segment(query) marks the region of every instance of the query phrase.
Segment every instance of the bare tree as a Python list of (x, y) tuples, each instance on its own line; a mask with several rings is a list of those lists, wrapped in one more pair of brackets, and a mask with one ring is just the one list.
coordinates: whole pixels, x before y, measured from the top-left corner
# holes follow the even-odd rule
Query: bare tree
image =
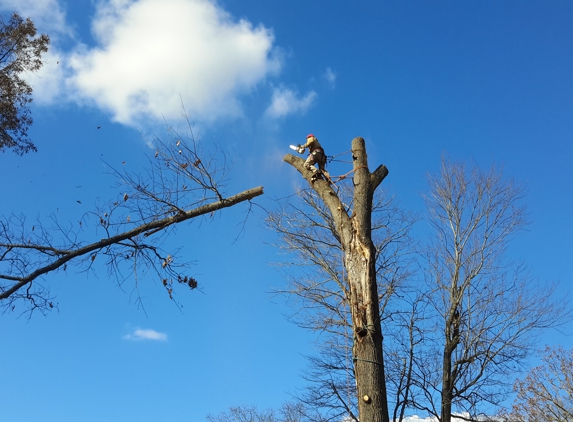
[(544, 351), (542, 358), (543, 364), (530, 369), (526, 377), (515, 382), (514, 387), (517, 396), (510, 412), (502, 416), (502, 419), (508, 422), (535, 422), (539, 421), (550, 422), (573, 421), (573, 350), (565, 350), (561, 346), (554, 348), (547, 346)]
[(48, 51), (49, 37), (44, 34), (36, 36), (36, 29), (34, 24), (29, 18), (25, 20), (16, 13), (13, 13), (8, 21), (0, 16), (0, 150), (10, 148), (19, 154), (37, 150), (35, 146), (28, 137), (27, 130), (32, 123), (32, 119), (29, 105), (32, 101), (32, 87), (21, 77), (27, 72), (37, 72), (43, 64), (42, 59), (42, 54)]
[[(315, 362), (315, 368), (324, 370), (315, 390), (318, 395), (322, 394), (323, 401), (314, 403), (328, 408), (327, 420), (334, 420), (344, 415), (364, 421), (389, 421), (388, 413), (380, 311), (384, 308), (404, 273), (384, 260), (394, 260), (393, 243), (407, 238), (408, 223), (390, 237), (373, 238), (373, 229), (382, 228), (384, 223), (372, 220), (372, 211), (379, 204), (374, 201), (374, 192), (389, 172), (383, 164), (373, 172), (369, 172), (364, 141), (361, 137), (352, 140), (353, 180), (347, 191), (320, 178), (315, 180), (312, 172), (304, 168), (304, 160), (289, 154), (284, 157), (285, 161), (295, 167), (309, 183), (312, 189), (301, 193), (303, 205), (290, 204), (289, 208), (270, 215), (269, 224), (282, 236), (284, 249), (296, 254), (298, 264), (314, 269), (315, 273), (290, 278), (290, 287), (284, 291), (301, 300), (302, 314), (297, 321), (300, 325), (332, 335), (337, 340), (339, 353), (319, 356)], [(356, 384), (351, 390), (356, 401), (346, 399), (348, 388), (344, 379), (349, 377)], [(306, 398), (307, 403), (314, 401), (312, 394)], [(352, 374), (349, 373), (349, 365), (345, 361), (352, 362)], [(385, 222), (392, 221), (389, 213)], [(357, 402), (357, 412), (352, 406)], [(352, 337), (346, 343), (345, 337)], [(379, 292), (379, 284), (384, 285)]]
[(565, 303), (551, 300), (554, 287), (538, 288), (521, 266), (513, 266), (504, 255), (511, 237), (527, 224), (526, 208), (522, 203), (523, 189), (513, 181), (504, 178), (500, 169), (493, 167), (486, 173), (475, 167), (468, 170), (463, 164), (456, 164), (443, 159), (440, 175), (429, 177), (430, 189), (426, 200), (435, 237), (427, 250), (427, 302), (434, 315), (426, 331), (423, 365), (417, 365), (416, 384), (422, 388), (422, 394), (415, 404), (443, 422), (450, 422), (453, 412), (468, 412), (470, 421), (476, 417), (483, 405), (497, 405), (509, 393), (511, 377), (531, 351), (533, 336), (540, 330), (555, 326), (563, 320)]
[[(6, 309), (15, 309), (17, 303), (24, 302), (30, 311), (37, 309), (44, 311), (55, 306), (45, 279), (46, 274), (59, 270), (66, 271), (72, 263), (80, 271), (90, 271), (96, 260), (104, 259), (109, 272), (121, 283), (127, 278), (134, 277), (137, 285), (137, 273), (146, 270), (154, 271), (172, 299), (174, 285), (185, 285), (194, 290), (198, 282), (186, 273), (188, 265), (179, 259), (176, 251), (164, 251), (160, 246), (163, 239), (175, 225), (250, 200), (264, 192), (261, 186), (227, 197), (224, 192), (228, 174), (224, 153), (218, 150), (204, 151), (191, 132), (185, 138), (171, 131), (172, 138), (167, 144), (156, 139), (157, 150), (150, 160), (149, 169), (140, 176), (114, 170), (122, 190), (117, 199), (84, 215), (77, 224), (61, 224), (53, 214), (50, 226), (37, 221), (30, 225), (24, 216), (12, 216), (0, 219), (0, 304)], [(86, 232), (90, 229), (94, 231), (86, 240)]]
[(208, 414), (206, 419), (210, 422), (306, 422), (301, 404), (287, 402), (277, 411), (273, 409), (267, 409), (261, 410), (254, 406), (242, 406), (230, 407), (229, 410), (215, 415)]
[(423, 400), (423, 390), (419, 384), (419, 379), (416, 375), (421, 373), (425, 368), (429, 368), (429, 364), (423, 351), (427, 345), (427, 338), (425, 330), (426, 324), (426, 310), (427, 306), (423, 296), (409, 285), (408, 289), (400, 293), (400, 311), (392, 313), (391, 318), (392, 324), (387, 325), (391, 329), (385, 338), (385, 347), (384, 351), (388, 369), (387, 374), (389, 397), (394, 403), (391, 421), (402, 422), (406, 416), (406, 411), (412, 410), (413, 404)]
[[(356, 421), (358, 417), (355, 375), (353, 361), (353, 336), (351, 316), (348, 304), (349, 286), (344, 265), (343, 254), (334, 225), (332, 216), (324, 203), (311, 188), (297, 193), (295, 202), (292, 198), (282, 202), (282, 207), (269, 214), (267, 226), (279, 234), (282, 243), (277, 246), (295, 259), (280, 263), (287, 278), (287, 287), (275, 291), (286, 296), (294, 310), (292, 321), (301, 327), (320, 333), (318, 344), (318, 354), (309, 356), (309, 369), (303, 376), (309, 384), (297, 397), (310, 409), (321, 409), (322, 413), (317, 413), (308, 420), (339, 420), (344, 417)], [(401, 209), (393, 198), (378, 190), (372, 205), (372, 236), (376, 251), (376, 268), (381, 318), (392, 324), (390, 317), (397, 311), (391, 305), (390, 299), (397, 290), (401, 290), (410, 270), (408, 260), (413, 249), (410, 234), (415, 218)], [(337, 193), (343, 203), (351, 204), (353, 187), (347, 179), (336, 182)]]
[[(512, 264), (505, 255), (509, 240), (527, 224), (525, 207), (521, 203), (523, 189), (512, 181), (504, 179), (501, 171), (494, 167), (487, 173), (475, 168), (468, 172), (463, 164), (450, 164), (444, 159), (440, 176), (430, 177), (430, 193), (426, 199), (436, 237), (424, 254), (428, 262), (425, 287), (405, 286), (401, 282), (409, 273), (387, 246), (405, 241), (407, 230), (395, 230), (403, 220), (399, 213), (387, 213), (396, 218), (393, 237), (388, 220), (380, 225), (371, 219), (371, 233), (382, 227), (383, 236), (377, 240), (372, 236), (377, 262), (384, 262), (376, 266), (379, 315), (387, 334), (384, 349), (388, 402), (394, 401), (393, 420), (403, 420), (407, 409), (423, 410), (442, 421), (450, 421), (454, 411), (460, 419), (476, 420), (485, 405), (497, 405), (510, 393), (511, 375), (518, 370), (529, 353), (539, 330), (557, 326), (567, 319), (566, 303), (552, 300), (553, 286), (537, 286), (522, 266)], [(349, 211), (361, 200), (356, 191), (362, 179), (355, 178), (349, 192), (320, 180), (313, 181), (312, 174), (298, 168), (313, 189), (300, 192), (301, 204), (289, 199), (284, 209), (270, 215), (269, 223), (281, 236), (283, 249), (295, 253), (296, 259), (290, 264), (309, 268), (302, 275), (299, 270), (290, 274), (288, 288), (280, 292), (289, 294), (297, 310), (294, 319), (300, 326), (321, 332), (320, 354), (311, 358), (311, 368), (306, 377), (311, 386), (299, 397), (310, 409), (313, 405), (328, 410), (315, 419), (338, 420), (344, 416), (350, 420), (375, 420), (361, 413), (360, 364), (374, 361), (358, 359), (356, 343), (360, 338), (360, 325), (356, 326), (352, 307), (353, 281), (348, 254), (354, 252), (344, 247), (344, 216), (357, 217)], [(354, 170), (359, 168), (353, 140)], [(296, 166), (294, 157), (287, 155), (284, 160)], [(370, 210), (376, 210), (378, 202), (372, 200)], [(355, 365), (349, 370), (349, 355)], [(389, 261), (379, 257), (393, 257)]]
[(228, 411), (213, 415), (209, 414), (206, 419), (211, 422), (279, 422), (273, 409), (260, 410), (254, 406), (238, 406), (236, 407), (230, 407)]
[(355, 375), (352, 360), (352, 339), (347, 335), (326, 335), (324, 339), (322, 334), (318, 347), (317, 354), (308, 356), (309, 369), (302, 376), (307, 382), (305, 388), (295, 396), (299, 403), (303, 404), (307, 414), (307, 418), (310, 422), (345, 421), (358, 421), (357, 397)]

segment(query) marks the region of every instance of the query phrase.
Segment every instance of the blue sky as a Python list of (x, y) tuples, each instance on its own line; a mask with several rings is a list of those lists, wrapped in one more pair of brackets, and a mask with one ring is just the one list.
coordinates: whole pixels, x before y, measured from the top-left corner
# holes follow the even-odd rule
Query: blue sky
[[(230, 150), (235, 162), (227, 194), (262, 185), (266, 194), (255, 201), (265, 209), (303, 184), (300, 176), (281, 160), (291, 143), (302, 143), (309, 132), (316, 134), (330, 156), (347, 151), (354, 136), (365, 137), (371, 168), (383, 163), (391, 170), (384, 186), (409, 210), (421, 212), (426, 173), (438, 170), (441, 154), (482, 165), (503, 164), (506, 173), (527, 185), (527, 200), (532, 223), (512, 244), (511, 255), (526, 262), (540, 279), (561, 282), (560, 293), (567, 294), (571, 283), (573, 192), (573, 3), (565, 1), (406, 1), (396, 2), (288, 1), (111, 0), (0, 0), (2, 11), (18, 10), (51, 36), (53, 44), (41, 73), (28, 77), (35, 90), (31, 136), (39, 151), (22, 157), (9, 152), (0, 155), (0, 165), (5, 175), (0, 214), (25, 213), (30, 221), (56, 212), (61, 221), (75, 222), (99, 200), (113, 199), (119, 192), (106, 164), (136, 172), (144, 168), (150, 135), (165, 136), (166, 123), (182, 128), (181, 101), (193, 119), (195, 135), (204, 143), (217, 143)], [(241, 233), (246, 208), (240, 206), (176, 229), (166, 246), (183, 247), (184, 257), (197, 261), (193, 270), (201, 285), (201, 292), (178, 291), (179, 310), (169, 299), (158, 281), (143, 275), (141, 281), (145, 312), (136, 303), (131, 284), (118, 287), (101, 266), (95, 273), (58, 273), (45, 277), (59, 305), (58, 311), (28, 320), (17, 313), (2, 314), (0, 360), (3, 421), (116, 421), (199, 420), (239, 403), (276, 408), (303, 384), (304, 354), (312, 353), (313, 336), (288, 322), (285, 303), (268, 292), (283, 285), (280, 273), (269, 264), (283, 259), (268, 243), (274, 240), (263, 224), (264, 213), (256, 209)], [(573, 338), (549, 332), (542, 341), (573, 347)], [(330, 174), (346, 174), (348, 164), (334, 163)]]

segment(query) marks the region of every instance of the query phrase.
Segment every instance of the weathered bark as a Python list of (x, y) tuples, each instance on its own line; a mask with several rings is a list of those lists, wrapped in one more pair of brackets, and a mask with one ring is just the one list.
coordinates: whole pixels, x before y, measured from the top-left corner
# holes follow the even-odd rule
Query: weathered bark
[(303, 168), (304, 160), (287, 153), (283, 160), (296, 168), (311, 185), (328, 207), (333, 218), (344, 255), (344, 263), (348, 276), (350, 291), (349, 301), (352, 314), (352, 324), (354, 333), (353, 356), (355, 370), (359, 408), (359, 417), (362, 422), (389, 422), (382, 345), (383, 336), (380, 322), (375, 260), (376, 252), (371, 237), (371, 223), (372, 201), (374, 192), (388, 173), (387, 167), (381, 165), (371, 174), (368, 167), (364, 138), (355, 138), (352, 142), (354, 177), (354, 207), (351, 215), (327, 181), (320, 179), (312, 181), (312, 172)]

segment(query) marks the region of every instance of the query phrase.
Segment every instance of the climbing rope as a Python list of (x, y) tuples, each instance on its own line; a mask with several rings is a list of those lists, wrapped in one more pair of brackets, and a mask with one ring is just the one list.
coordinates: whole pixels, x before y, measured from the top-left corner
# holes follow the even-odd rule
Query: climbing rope
[[(335, 184), (345, 179), (349, 175), (355, 171), (361, 168), (367, 168), (367, 166), (363, 165), (351, 170), (348, 172), (342, 175), (338, 176), (330, 177), (331, 181)], [(330, 163), (334, 161), (346, 163), (352, 163), (352, 161), (339, 160), (335, 160), (336, 157), (350, 153), (352, 153), (352, 150), (348, 150), (348, 151), (338, 154), (331, 156), (327, 156), (327, 162)]]
[[(361, 168), (367, 168), (366, 164), (355, 168), (344, 174), (339, 176), (335, 176), (335, 178), (338, 180), (334, 181), (333, 179), (333, 183), (336, 183), (342, 180), (343, 180), (350, 174)], [(332, 176), (331, 179), (332, 181)]]
[(335, 160), (336, 157), (347, 154), (352, 152), (352, 150), (348, 150), (348, 151), (332, 156), (327, 156), (327, 161), (331, 162), (334, 161), (341, 162), (345, 162), (349, 163), (352, 161), (339, 160)]

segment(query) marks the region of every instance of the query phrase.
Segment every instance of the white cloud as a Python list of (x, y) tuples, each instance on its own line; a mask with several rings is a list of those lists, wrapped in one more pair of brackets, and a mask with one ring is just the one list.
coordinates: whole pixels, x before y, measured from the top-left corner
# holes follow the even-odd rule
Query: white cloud
[[(41, 31), (46, 31), (51, 21), (55, 32), (67, 35), (74, 46), (66, 51), (59, 49), (64, 43), (52, 43), (43, 67), (37, 75), (29, 75), (28, 79), (34, 89), (34, 99), (40, 104), (49, 104), (58, 101), (72, 101), (82, 105), (92, 105), (108, 112), (114, 121), (131, 126), (145, 126), (166, 120), (179, 120), (183, 103), (189, 115), (195, 122), (211, 122), (223, 118), (236, 118), (242, 115), (241, 98), (282, 68), (282, 58), (274, 45), (273, 32), (261, 25), (255, 27), (244, 19), (236, 20), (213, 0), (94, 0), (95, 12), (91, 28), (96, 45), (90, 46), (78, 42), (65, 22), (65, 14), (57, 0), (0, 0), (0, 6), (6, 7), (17, 3), (21, 9), (28, 11)], [(274, 87), (270, 104), (264, 116), (271, 119), (279, 119), (288, 115), (305, 113), (315, 102), (317, 94), (314, 90), (302, 95), (294, 90), (281, 86)], [(330, 85), (334, 86), (336, 74), (328, 67), (322, 75)]]
[(167, 341), (167, 334), (158, 332), (152, 329), (143, 329), (137, 328), (131, 333), (124, 336), (123, 339), (135, 341), (147, 340), (158, 341)]
[(93, 26), (94, 35), (99, 44), (97, 48), (77, 52), (69, 59), (73, 74), (68, 83), (78, 101), (89, 101), (112, 113), (113, 119), (121, 123), (135, 125), (149, 118), (156, 120), (178, 118), (181, 113), (181, 100), (193, 118), (209, 121), (222, 117), (236, 117), (241, 115), (240, 95), (249, 91), (267, 76), (279, 70), (281, 61), (273, 55), (273, 33), (263, 26), (253, 27), (247, 20), (234, 21), (228, 13), (206, 0), (111, 0), (99, 2)]
[(0, 10), (8, 12), (17, 11), (23, 19), (31, 18), (40, 32), (46, 32), (52, 37), (61, 34), (71, 34), (70, 28), (66, 24), (65, 13), (58, 2), (58, 0), (0, 0)]
[(273, 93), (270, 106), (266, 110), (265, 115), (272, 118), (280, 118), (293, 113), (305, 113), (313, 103), (317, 96), (316, 92), (312, 91), (307, 94), (303, 97), (299, 97), (297, 93), (292, 90), (282, 87), (275, 88)]
[[(406, 417), (404, 419), (405, 422), (438, 422), (438, 419), (434, 417), (428, 417), (422, 418), (416, 415), (412, 416)], [(470, 418), (470, 414), (466, 412), (458, 414), (452, 414), (452, 422), (462, 422), (467, 420)], [(478, 416), (478, 420), (489, 421), (493, 418), (486, 416)], [(455, 416), (459, 415), (460, 417)]]
[[(237, 20), (211, 0), (96, 0), (92, 31), (96, 44), (92, 47), (73, 40), (75, 47), (70, 51), (58, 50), (59, 45), (52, 44), (44, 66), (36, 76), (27, 77), (34, 88), (34, 97), (40, 104), (61, 100), (73, 101), (85, 105), (94, 105), (110, 113), (114, 121), (133, 126), (143, 125), (147, 122), (162, 122), (181, 118), (181, 102), (195, 121), (211, 122), (220, 118), (234, 118), (242, 115), (241, 96), (253, 90), (255, 86), (280, 70), (283, 61), (275, 46), (273, 32), (261, 25), (255, 27), (245, 19)], [(19, 8), (29, 10), (39, 29), (47, 30), (40, 12), (33, 12), (34, 6), (56, 18), (59, 33), (66, 32), (65, 15), (56, 0), (0, 0), (0, 5), (7, 6), (16, 2)], [(72, 30), (66, 31), (73, 38)]]
[(40, 104), (50, 104), (57, 100), (62, 98), (66, 73), (69, 73), (64, 61), (64, 57), (61, 52), (54, 48), (50, 48), (48, 52), (43, 55), (43, 66), (37, 73), (25, 75), (28, 82), (33, 88), (33, 95), (34, 101)]
[(324, 73), (323, 76), (331, 87), (334, 89), (337, 76), (332, 70), (329, 66)]

